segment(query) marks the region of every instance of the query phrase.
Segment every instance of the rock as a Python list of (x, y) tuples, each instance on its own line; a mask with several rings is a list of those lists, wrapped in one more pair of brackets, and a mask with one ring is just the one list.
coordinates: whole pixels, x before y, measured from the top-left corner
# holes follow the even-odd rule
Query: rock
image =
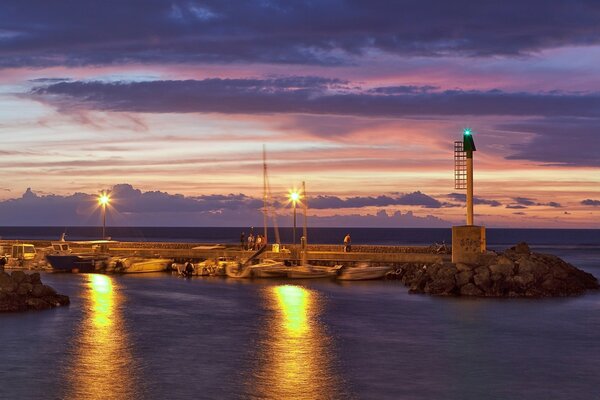
[(443, 279), (439, 279), (429, 282), (428, 287), (428, 293), (435, 295), (441, 295), (445, 296), (448, 295), (455, 294), (456, 290), (456, 282), (454, 276), (450, 276)]
[(36, 272), (37, 273), (33, 273), (29, 276), (30, 278), (30, 283), (32, 284), (36, 284), (41, 283), (41, 279), (40, 274)]
[(29, 310), (40, 310), (69, 304), (70, 300), (68, 296), (57, 294), (55, 290), (51, 287), (41, 283), (40, 275), (36, 273), (28, 275), (21, 271), (15, 271), (10, 275), (0, 271), (0, 312), (17, 312)]
[(481, 296), (483, 295), (483, 291), (477, 287), (477, 286), (472, 283), (468, 283), (460, 288), (460, 294), (463, 296)]
[(456, 286), (461, 287), (465, 285), (470, 282), (472, 277), (473, 277), (473, 272), (470, 270), (464, 270), (466, 271), (459, 272), (456, 276)]
[(512, 262), (509, 264), (498, 264), (490, 265), (489, 268), (491, 274), (498, 274), (504, 276), (509, 276), (513, 275), (513, 266)]
[(509, 265), (512, 267), (514, 263), (514, 261), (510, 258), (505, 255), (499, 255), (501, 256), (496, 257), (493, 263), (493, 264), (498, 265)]
[(521, 242), (512, 248), (516, 253), (521, 254), (530, 254), (530, 249), (527, 243), (523, 242)]
[(37, 297), (42, 297), (44, 294), (44, 285), (40, 284), (37, 284), (33, 285), (32, 292), (32, 296)]
[(30, 298), (26, 300), (27, 307), (34, 310), (40, 310), (52, 308), (52, 305), (42, 299), (38, 298)]
[(18, 284), (26, 280), (27, 275), (22, 271), (14, 271), (11, 273), (11, 277), (14, 282)]
[[(522, 243), (496, 256), (488, 254), (480, 258), (478, 265), (439, 263), (428, 265), (410, 263), (402, 265), (398, 270), (401, 275), (403, 283), (410, 288), (410, 293), (427, 293), (433, 295), (453, 295), (499, 297), (533, 297), (570, 296), (580, 294), (587, 290), (599, 289), (600, 285), (594, 276), (577, 268), (555, 256), (531, 252), (528, 246)], [(35, 284), (32, 291), (35, 295), (39, 290)]]
[(15, 291), (17, 287), (17, 285), (11, 277), (11, 276), (4, 272), (0, 272), (0, 291), (7, 293), (11, 293)]
[(535, 278), (533, 274), (528, 272), (524, 272), (524, 273), (514, 276), (514, 281), (518, 283), (521, 287), (525, 288), (535, 282)]
[(22, 282), (18, 287), (16, 292), (20, 295), (26, 295), (32, 292), (33, 286), (32, 284), (27, 282)]
[(456, 269), (459, 271), (471, 271), (477, 266), (461, 263), (457, 263), (456, 265)]

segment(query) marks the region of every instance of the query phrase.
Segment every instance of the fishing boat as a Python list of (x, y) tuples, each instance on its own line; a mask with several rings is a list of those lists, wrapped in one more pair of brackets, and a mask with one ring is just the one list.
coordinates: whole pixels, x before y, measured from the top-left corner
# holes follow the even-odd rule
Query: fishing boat
[(352, 267), (346, 266), (340, 267), (337, 277), (338, 280), (344, 280), (348, 281), (355, 280), (370, 280), (381, 279), (391, 270), (392, 266), (372, 266), (366, 263), (362, 263)]
[(100, 272), (106, 269), (110, 263), (111, 257), (109, 254), (92, 253), (73, 253), (69, 254), (49, 254), (45, 256), (48, 262), (52, 267), (53, 271), (60, 272)]
[(124, 258), (120, 258), (114, 262), (114, 273), (141, 273), (160, 272), (164, 271), (173, 263), (173, 259), (159, 258), (128, 257)]
[[(109, 243), (114, 243), (114, 241), (108, 240), (82, 241), (72, 242), (64, 241), (64, 233), (60, 241), (51, 243), (53, 249), (46, 255), (46, 259), (51, 266), (53, 271), (60, 272), (103, 272), (108, 268), (112, 257), (107, 251), (107, 247)], [(69, 245), (71, 243), (81, 245), (88, 247), (89, 245), (90, 250), (85, 252), (74, 253)]]

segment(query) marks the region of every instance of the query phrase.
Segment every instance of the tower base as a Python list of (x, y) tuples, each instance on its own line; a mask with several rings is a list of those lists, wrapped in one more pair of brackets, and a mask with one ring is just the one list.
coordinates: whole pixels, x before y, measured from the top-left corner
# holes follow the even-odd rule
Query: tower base
[(476, 264), (482, 254), (486, 253), (486, 245), (485, 226), (452, 226), (452, 262), (455, 263)]

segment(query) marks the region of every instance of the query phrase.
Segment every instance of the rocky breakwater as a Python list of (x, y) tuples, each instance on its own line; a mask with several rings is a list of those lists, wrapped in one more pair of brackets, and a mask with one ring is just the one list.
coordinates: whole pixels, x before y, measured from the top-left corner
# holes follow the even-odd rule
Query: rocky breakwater
[(13, 271), (10, 275), (0, 270), (0, 312), (17, 312), (31, 310), (38, 310), (47, 309), (63, 305), (68, 305), (70, 301), (68, 296), (57, 294), (52, 287), (42, 284), (39, 273), (27, 274), (22, 271)]
[(594, 276), (579, 269), (555, 256), (531, 252), (527, 244), (521, 243), (500, 254), (483, 255), (478, 264), (472, 265), (447, 263), (427, 265), (419, 264), (405, 264), (390, 273), (390, 277), (399, 279), (410, 288), (410, 293), (422, 293), (445, 296), (506, 297), (561, 297), (579, 295), (586, 291), (599, 288), (598, 280)]

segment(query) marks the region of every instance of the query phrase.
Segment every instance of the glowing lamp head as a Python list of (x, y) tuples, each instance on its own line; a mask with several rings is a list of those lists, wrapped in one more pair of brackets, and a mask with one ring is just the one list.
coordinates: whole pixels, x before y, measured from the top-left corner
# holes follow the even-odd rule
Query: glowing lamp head
[(102, 193), (99, 197), (99, 199), (98, 200), (100, 205), (105, 206), (109, 203), (110, 199), (110, 198), (107, 193)]
[(467, 128), (465, 129), (464, 130), (464, 135), (468, 135), (467, 136), (471, 135), (471, 129)]
[(290, 199), (295, 203), (300, 200), (300, 195), (299, 193), (294, 191), (290, 193)]

